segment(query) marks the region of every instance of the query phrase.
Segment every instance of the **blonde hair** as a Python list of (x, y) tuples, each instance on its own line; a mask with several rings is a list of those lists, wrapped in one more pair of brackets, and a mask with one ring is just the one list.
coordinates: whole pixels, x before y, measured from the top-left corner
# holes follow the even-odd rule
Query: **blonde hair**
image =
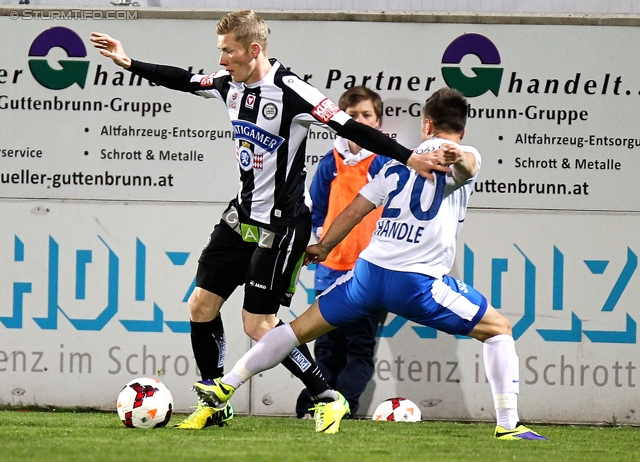
[(220, 20), (216, 27), (216, 33), (221, 36), (230, 33), (235, 33), (235, 40), (241, 44), (247, 51), (252, 43), (258, 43), (262, 48), (264, 54), (266, 55), (269, 30), (263, 19), (251, 10), (242, 10), (229, 13)]

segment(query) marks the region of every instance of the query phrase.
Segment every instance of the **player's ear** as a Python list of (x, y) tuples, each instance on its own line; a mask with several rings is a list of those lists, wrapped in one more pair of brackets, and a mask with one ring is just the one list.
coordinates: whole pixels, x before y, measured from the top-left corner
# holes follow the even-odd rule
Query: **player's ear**
[(429, 138), (428, 127), (428, 119), (427, 119), (423, 117), (421, 119), (421, 132), (422, 140), (424, 141)]
[(257, 59), (257, 58), (260, 53), (262, 49), (262, 48), (260, 45), (260, 44), (253, 42), (250, 46), (251, 55), (253, 59)]
[(466, 133), (466, 127), (465, 127), (462, 132), (460, 138), (461, 141), (464, 137)]
[(428, 118), (426, 119), (425, 120), (425, 124), (427, 128), (428, 134), (431, 134), (434, 130), (434, 125), (430, 118), (429, 120)]

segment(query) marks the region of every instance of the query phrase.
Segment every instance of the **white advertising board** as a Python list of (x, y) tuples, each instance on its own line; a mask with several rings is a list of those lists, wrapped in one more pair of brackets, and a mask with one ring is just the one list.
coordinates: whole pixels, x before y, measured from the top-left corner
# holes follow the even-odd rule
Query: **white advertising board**
[[(335, 99), (352, 84), (367, 84), (381, 93), (385, 102), (383, 130), (411, 147), (419, 142), (419, 108), (432, 91), (448, 84), (469, 94), (469, 132), (465, 140), (479, 147), (484, 156), (484, 173), (478, 182), (473, 206), (500, 208), (639, 211), (640, 203), (633, 191), (640, 167), (633, 160), (640, 143), (635, 116), (640, 96), (640, 73), (629, 45), (638, 42), (640, 31), (633, 27), (615, 27), (491, 25), (270, 21), (271, 35), (269, 53)], [(1, 163), (1, 197), (184, 201), (226, 201), (236, 188), (231, 129), (222, 104), (139, 82), (93, 50), (88, 39), (91, 30), (99, 29), (121, 39), (131, 57), (209, 72), (218, 70), (213, 21), (184, 20), (60, 21), (12, 19), (3, 16), (0, 34), (6, 42), (16, 44), (3, 54), (0, 76)], [(311, 139), (308, 154), (319, 157), (331, 146), (328, 139)], [(343, 46), (348, 37), (360, 37), (358, 47)]]
[[(2, 220), (2, 243), (0, 252), (2, 264), (0, 322), (2, 337), (0, 344), (0, 398), (1, 402), (115, 407), (115, 393), (130, 379), (140, 376), (160, 376), (173, 393), (176, 409), (185, 410), (194, 403), (189, 384), (199, 379), (190, 344), (186, 298), (192, 289), (199, 253), (215, 220), (223, 210), (221, 206), (148, 204), (4, 201), (2, 205), (3, 216), (12, 218)], [(249, 339), (243, 334), (236, 294), (230, 300), (229, 319), (223, 318), (231, 334), (227, 349), (229, 361), (235, 361), (249, 346)], [(238, 403), (239, 412), (248, 412), (247, 404)], [(248, 398), (248, 389), (242, 392)]]
[[(118, 388), (137, 375), (160, 375), (174, 393), (177, 409), (185, 410), (194, 402), (189, 385), (198, 378), (188, 336), (186, 296), (191, 290), (200, 249), (222, 206), (189, 205), (3, 201), (3, 215), (11, 218), (0, 223), (2, 263), (0, 321), (0, 398), (3, 402), (112, 407)], [(637, 273), (638, 217), (632, 213), (610, 216), (588, 213), (470, 211), (460, 244), (454, 275), (478, 288), (511, 320), (521, 362), (521, 408), (523, 418), (548, 421), (593, 422), (609, 420), (615, 415), (619, 422), (638, 423), (633, 411), (640, 379), (637, 370), (637, 300), (640, 295)], [(371, 413), (377, 403), (390, 396), (405, 395), (420, 405), (425, 418), (489, 419), (493, 411), (489, 387), (484, 381), (481, 345), (476, 341), (451, 337), (388, 315), (377, 349), (375, 375), (363, 400), (361, 414)], [(233, 398), (238, 413), (293, 414), (294, 398), (303, 386), (280, 366), (257, 377)], [(224, 307), (223, 316), (228, 335), (227, 364), (233, 364), (249, 346), (240, 321), (241, 297), (236, 293)], [(305, 310), (312, 295), (313, 272), (304, 268), (292, 307), (281, 311), (281, 317), (288, 322)]]
[[(53, 20), (0, 17), (0, 38), (11, 44), (0, 59), (0, 214), (0, 386), (0, 401), (112, 407), (119, 388), (134, 376), (161, 373), (182, 411), (194, 402), (188, 387), (198, 377), (189, 342), (185, 296), (191, 291), (200, 248), (238, 184), (231, 129), (223, 104), (139, 82), (93, 50), (88, 35), (95, 29), (119, 37), (132, 58), (212, 72), (218, 69), (214, 21), (169, 19), (107, 20)], [(640, 144), (637, 122), (640, 70), (633, 57), (640, 33), (636, 27), (542, 25), (385, 23), (271, 20), (269, 52), (336, 101), (345, 87), (364, 83), (381, 92), (385, 105), (382, 130), (409, 146), (417, 145), (420, 107), (433, 90), (450, 84), (467, 93), (470, 105), (467, 142), (479, 148), (484, 161), (459, 246), (455, 275), (477, 288), (512, 321), (521, 363), (521, 414), (524, 419), (565, 422), (638, 421), (634, 413), (638, 316), (637, 235), (640, 206), (635, 183), (640, 168), (634, 158)], [(490, 390), (484, 379), (480, 343), (433, 333), (390, 316), (380, 335), (375, 374), (359, 412), (367, 415), (385, 398), (403, 394), (419, 404), (426, 419), (493, 419)], [(237, 413), (292, 414), (300, 383), (281, 367), (255, 378), (235, 399)], [(231, 364), (250, 346), (240, 324), (241, 297), (235, 293), (223, 311), (229, 339), (227, 365)], [(307, 148), (309, 176), (320, 158), (331, 146), (331, 133), (314, 127)], [(305, 268), (292, 307), (280, 313), (288, 321), (306, 309), (313, 273)], [(359, 46), (345, 46), (355, 36)]]

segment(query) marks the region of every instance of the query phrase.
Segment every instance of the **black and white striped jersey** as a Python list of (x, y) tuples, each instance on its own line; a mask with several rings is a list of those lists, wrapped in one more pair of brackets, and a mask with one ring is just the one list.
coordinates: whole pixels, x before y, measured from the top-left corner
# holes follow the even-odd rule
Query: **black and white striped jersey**
[(249, 85), (232, 81), (231, 77), (225, 70), (209, 75), (192, 74), (182, 69), (133, 61), (129, 70), (161, 85), (178, 90), (191, 92), (203, 97), (220, 99), (226, 104), (234, 132), (236, 156), (240, 174), (240, 189), (237, 197), (241, 212), (247, 217), (260, 223), (285, 226), (290, 226), (299, 221), (300, 217), (310, 211), (311, 201), (306, 185), (305, 149), (309, 126), (315, 124), (324, 126), (370, 150), (388, 155), (403, 162), (407, 160), (411, 152), (376, 130), (356, 122), (316, 88), (302, 80), (276, 60), (271, 58), (272, 67), (261, 81)]

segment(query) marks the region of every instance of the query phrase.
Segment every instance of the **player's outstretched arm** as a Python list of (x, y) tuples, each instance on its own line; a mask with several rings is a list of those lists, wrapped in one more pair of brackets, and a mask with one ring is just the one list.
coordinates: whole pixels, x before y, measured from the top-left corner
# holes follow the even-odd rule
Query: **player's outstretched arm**
[(422, 176), (434, 182), (433, 171), (441, 171), (447, 173), (451, 171), (449, 167), (433, 162), (431, 156), (417, 155), (391, 138), (385, 135), (380, 131), (354, 120), (350, 120), (341, 126), (331, 126), (336, 130), (337, 134), (354, 142), (364, 148), (391, 158), (405, 164), (409, 167), (415, 170)]
[[(110, 58), (118, 65), (156, 84), (172, 89), (186, 92), (190, 92), (194, 90), (190, 81), (192, 75), (189, 71), (177, 67), (147, 63), (130, 59), (125, 52), (123, 47), (120, 41), (109, 36), (109, 35), (97, 32), (92, 32), (90, 40), (103, 56)], [(197, 83), (198, 90), (202, 88)]]
[(91, 35), (90, 40), (103, 56), (107, 57), (113, 60), (115, 64), (127, 69), (131, 66), (131, 59), (127, 56), (121, 43), (119, 40), (113, 38), (106, 34), (97, 32), (92, 32)]
[(341, 212), (318, 243), (307, 247), (304, 264), (324, 262), (332, 249), (342, 241), (348, 234), (362, 219), (366, 215), (376, 208), (375, 205), (361, 195), (359, 193), (354, 200)]

